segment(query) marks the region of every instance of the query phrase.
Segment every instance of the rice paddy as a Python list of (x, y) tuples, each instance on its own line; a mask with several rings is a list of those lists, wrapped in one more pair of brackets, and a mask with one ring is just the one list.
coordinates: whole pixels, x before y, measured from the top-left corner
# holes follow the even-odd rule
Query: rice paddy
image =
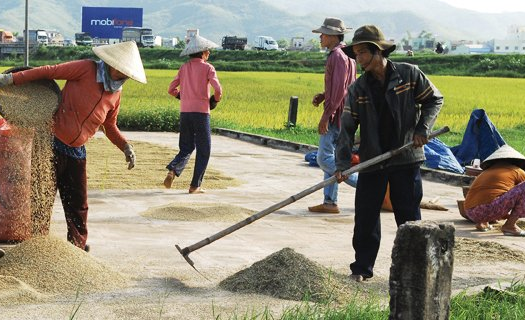
[[(223, 88), (223, 99), (216, 109), (212, 111), (212, 126), (222, 127), (254, 133), (283, 130), (287, 121), (290, 97), (297, 96), (299, 100), (296, 130), (304, 130), (311, 133), (311, 140), (298, 142), (317, 144), (317, 125), (323, 108), (312, 107), (311, 100), (314, 94), (323, 91), (323, 74), (268, 72), (218, 72), (218, 76)], [(525, 144), (522, 140), (522, 133), (525, 127), (525, 108), (521, 107), (525, 99), (525, 79), (436, 76), (429, 75), (431, 80), (446, 98), (435, 127), (450, 126), (451, 134), (444, 135), (439, 139), (452, 146), (460, 143), (471, 113), (475, 109), (484, 109), (492, 122), (508, 143), (525, 154)], [(126, 84), (122, 100), (122, 115), (146, 111), (159, 112), (166, 110), (170, 112), (178, 112), (178, 101), (167, 94), (167, 87), (177, 71), (163, 70), (147, 70), (148, 86), (143, 86), (132, 81)]]
[[(286, 139), (299, 139), (301, 143), (317, 144), (318, 138), (316, 128), (323, 108), (312, 107), (311, 100), (314, 94), (323, 91), (323, 74), (318, 74), (283, 72), (218, 72), (218, 76), (223, 88), (223, 98), (216, 109), (212, 111), (212, 126), (228, 128), (247, 132), (286, 135)], [(446, 76), (428, 76), (445, 97), (445, 102), (436, 123), (435, 127), (449, 126), (452, 132), (439, 138), (451, 147), (460, 143), (472, 111), (479, 108), (484, 109), (492, 122), (508, 143), (520, 152), (525, 153), (525, 143), (522, 138), (525, 125), (525, 109), (521, 107), (525, 98), (525, 79)], [(129, 80), (125, 85), (122, 97), (121, 118), (132, 117), (145, 118), (146, 122), (151, 121), (173, 121), (172, 115), (179, 112), (179, 101), (167, 94), (167, 88), (178, 70), (151, 70), (147, 70), (148, 84), (144, 85)], [(298, 97), (299, 103), (296, 126), (292, 132), (284, 129), (288, 119), (289, 102), (292, 96)], [(176, 131), (176, 123), (171, 127)], [(297, 132), (306, 132), (303, 136)], [(147, 125), (142, 126), (147, 130)]]

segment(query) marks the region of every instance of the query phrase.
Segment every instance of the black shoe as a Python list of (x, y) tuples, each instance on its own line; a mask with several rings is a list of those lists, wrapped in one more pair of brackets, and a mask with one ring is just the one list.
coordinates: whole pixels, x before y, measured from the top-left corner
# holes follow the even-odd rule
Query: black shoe
[(90, 251), (90, 247), (87, 243), (84, 248), (85, 253), (86, 252), (89, 252)]
[(1, 258), (5, 255), (5, 251), (2, 249), (0, 249), (0, 258)]

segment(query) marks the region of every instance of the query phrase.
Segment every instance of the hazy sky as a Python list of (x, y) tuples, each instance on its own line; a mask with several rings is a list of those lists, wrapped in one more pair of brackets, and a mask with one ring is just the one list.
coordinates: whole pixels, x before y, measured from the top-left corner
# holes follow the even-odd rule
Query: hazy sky
[(456, 7), (463, 8), (476, 11), (485, 12), (497, 13), (506, 12), (525, 12), (525, 1), (521, 0), (439, 0), (449, 4)]

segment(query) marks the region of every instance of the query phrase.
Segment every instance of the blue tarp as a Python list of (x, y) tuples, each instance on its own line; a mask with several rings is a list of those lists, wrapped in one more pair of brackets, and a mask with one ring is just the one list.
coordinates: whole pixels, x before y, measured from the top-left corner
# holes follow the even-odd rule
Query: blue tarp
[(450, 148), (452, 152), (460, 164), (464, 166), (470, 164), (473, 159), (479, 159), (482, 161), (492, 154), (493, 152), (506, 143), (488, 117), (483, 109), (475, 109), (472, 113), (463, 137), (461, 144)]
[[(448, 147), (442, 142), (436, 138), (430, 140), (428, 144), (424, 146), (426, 159), (425, 166), (429, 168), (440, 169), (458, 173), (464, 173), (464, 168), (459, 164), (454, 156)], [(310, 166), (318, 167), (317, 160), (317, 151), (313, 151), (305, 154), (305, 161), (309, 163), (309, 167)]]
[(426, 159), (425, 164), (426, 168), (439, 169), (444, 170), (456, 173), (462, 174), (466, 171), (459, 163), (448, 146), (441, 141), (437, 138), (432, 138), (424, 147), (424, 151)]
[[(439, 169), (462, 174), (465, 172), (464, 166), (471, 164), (473, 159), (479, 159), (482, 161), (485, 159), (501, 146), (506, 143), (488, 117), (483, 109), (475, 109), (472, 113), (463, 137), (461, 144), (453, 147), (449, 147), (437, 138), (432, 139), (424, 146), (425, 158), (426, 156), (425, 166), (434, 169)], [(316, 161), (317, 151), (313, 151), (305, 155), (305, 161), (309, 162), (309, 166), (318, 166)]]

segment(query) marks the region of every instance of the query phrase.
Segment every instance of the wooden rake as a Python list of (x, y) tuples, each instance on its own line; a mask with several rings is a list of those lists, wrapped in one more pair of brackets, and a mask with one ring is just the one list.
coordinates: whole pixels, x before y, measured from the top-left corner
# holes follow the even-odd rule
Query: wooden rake
[[(336, 182), (337, 180), (335, 176), (331, 176), (331, 177), (282, 201), (254, 214), (251, 216), (223, 230), (196, 243), (181, 249), (179, 245), (175, 245), (177, 249), (190, 266), (193, 267), (200, 275), (200, 272), (195, 268), (194, 263), (189, 257), (189, 254), (213, 242), (222, 238), (227, 235), (248, 225), (255, 221), (260, 219), (267, 215), (292, 203), (316, 191)], [(413, 146), (413, 142), (409, 142), (403, 146), (380, 155), (351, 167), (350, 169), (344, 171), (343, 174), (348, 176), (353, 173), (358, 172), (366, 168), (379, 163), (401, 153), (403, 151)], [(442, 134), (449, 132), (449, 128), (446, 126), (438, 130), (432, 132), (429, 136), (429, 140)]]

